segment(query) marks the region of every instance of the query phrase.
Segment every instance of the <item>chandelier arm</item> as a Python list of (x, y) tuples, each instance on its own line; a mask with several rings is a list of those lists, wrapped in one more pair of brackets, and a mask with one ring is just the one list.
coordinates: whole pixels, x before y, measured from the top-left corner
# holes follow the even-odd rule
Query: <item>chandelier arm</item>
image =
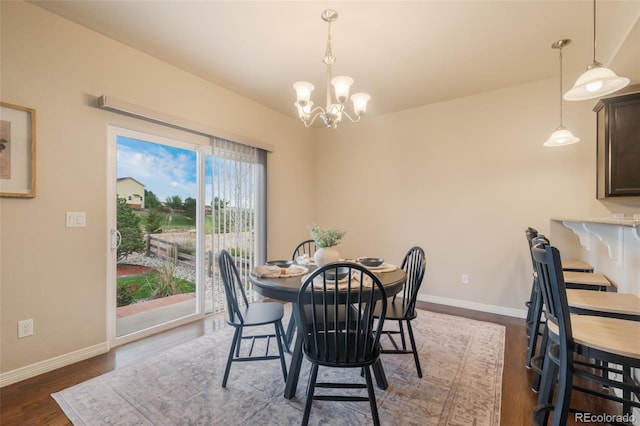
[(325, 109), (319, 106), (314, 108), (314, 109), (310, 111), (309, 116), (312, 116), (311, 120), (302, 120), (305, 125), (305, 127), (309, 127), (312, 125), (316, 118), (323, 114), (325, 114)]
[(345, 116), (352, 122), (355, 122), (353, 123), (360, 121), (361, 115), (357, 115), (357, 118), (355, 119), (350, 116), (344, 109), (342, 112), (342, 114)]

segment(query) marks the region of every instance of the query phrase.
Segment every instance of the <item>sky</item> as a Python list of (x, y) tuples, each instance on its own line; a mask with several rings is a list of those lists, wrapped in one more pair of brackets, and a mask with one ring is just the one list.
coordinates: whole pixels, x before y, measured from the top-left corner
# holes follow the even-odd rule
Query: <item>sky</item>
[[(192, 150), (125, 137), (120, 134), (117, 138), (117, 179), (131, 177), (144, 185), (146, 190), (154, 193), (160, 202), (166, 202), (167, 198), (178, 195), (184, 203), (186, 198), (197, 199), (197, 153)], [(246, 207), (252, 205), (255, 201), (253, 166), (249, 162), (205, 155), (205, 189), (206, 205), (212, 205), (212, 174), (216, 175), (215, 186), (216, 196), (228, 202), (230, 206), (239, 206)]]
[[(117, 178), (132, 177), (144, 185), (146, 190), (153, 192), (162, 203), (169, 197), (179, 195), (183, 201), (188, 197), (195, 198), (197, 194), (196, 173), (196, 152), (189, 150), (118, 136), (117, 151)], [(207, 182), (209, 182), (211, 174), (210, 167), (206, 167), (207, 173)]]

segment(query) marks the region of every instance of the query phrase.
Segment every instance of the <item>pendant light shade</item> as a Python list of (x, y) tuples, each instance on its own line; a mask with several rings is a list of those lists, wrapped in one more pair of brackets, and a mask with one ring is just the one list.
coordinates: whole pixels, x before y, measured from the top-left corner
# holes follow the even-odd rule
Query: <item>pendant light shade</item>
[(596, 55), (595, 51), (596, 41), (596, 0), (593, 0), (593, 59), (592, 64), (588, 66), (586, 71), (579, 77), (572, 89), (564, 94), (564, 99), (570, 101), (576, 101), (587, 100), (601, 97), (617, 91), (628, 85), (630, 81), (628, 78), (618, 76), (611, 70), (605, 67), (600, 63), (596, 61)]
[(568, 145), (579, 142), (580, 138), (574, 136), (570, 131), (565, 128), (561, 126), (552, 133), (548, 140), (544, 142), (543, 146), (548, 147), (556, 147)]
[(580, 139), (572, 134), (572, 133), (563, 126), (562, 115), (562, 58), (563, 60), (562, 48), (570, 42), (570, 39), (561, 39), (554, 43), (553, 43), (551, 47), (559, 50), (560, 75), (559, 82), (559, 95), (560, 125), (544, 143), (543, 146), (548, 147), (558, 147), (572, 144), (580, 141)]
[(628, 85), (630, 81), (628, 78), (618, 76), (611, 70), (596, 62), (589, 67), (578, 79), (573, 87), (564, 95), (564, 99), (570, 101), (575, 101), (586, 100), (601, 97), (619, 90)]

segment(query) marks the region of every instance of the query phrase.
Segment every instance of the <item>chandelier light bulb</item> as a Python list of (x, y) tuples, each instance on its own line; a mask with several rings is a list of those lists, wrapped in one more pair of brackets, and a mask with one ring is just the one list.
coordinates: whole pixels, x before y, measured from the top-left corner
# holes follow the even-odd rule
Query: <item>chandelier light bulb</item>
[(309, 103), (311, 95), (311, 92), (316, 88), (312, 83), (301, 81), (298, 82), (294, 83), (293, 87), (296, 91), (298, 104), (303, 107)]
[(304, 120), (308, 119), (310, 116), (311, 111), (313, 107), (313, 102), (309, 100), (305, 106), (301, 106), (299, 102), (295, 102), (294, 104), (297, 108), (299, 117)]
[(334, 87), (336, 99), (337, 99), (339, 103), (344, 103), (348, 99), (349, 93), (350, 88), (353, 83), (353, 79), (347, 76), (337, 76), (332, 79), (331, 82)]
[(357, 93), (351, 96), (351, 101), (352, 101), (355, 114), (359, 116), (366, 112), (368, 102), (371, 98), (369, 94), (365, 93)]

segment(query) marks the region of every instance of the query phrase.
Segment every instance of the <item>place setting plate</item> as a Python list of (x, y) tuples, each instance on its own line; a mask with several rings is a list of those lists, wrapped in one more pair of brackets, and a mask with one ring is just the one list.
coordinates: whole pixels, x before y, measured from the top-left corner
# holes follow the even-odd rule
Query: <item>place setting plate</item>
[(305, 266), (297, 265), (291, 260), (274, 260), (270, 261), (267, 261), (265, 265), (257, 266), (252, 272), (256, 277), (277, 278), (282, 278), (302, 276), (308, 273), (309, 269)]
[[(339, 289), (346, 289), (351, 286), (355, 287), (359, 285), (358, 279), (352, 277), (352, 283), (347, 282), (349, 281), (348, 274), (349, 268), (345, 267), (339, 267), (337, 273), (337, 277), (334, 270), (327, 270), (324, 275), (326, 279), (327, 289), (337, 284)], [(313, 283), (314, 288), (319, 289), (324, 289), (324, 280), (322, 275), (319, 275), (314, 278)], [(303, 282), (305, 279), (303, 277)]]
[(373, 272), (379, 273), (382, 272), (390, 272), (396, 270), (397, 266), (387, 263), (385, 263), (383, 258), (371, 257), (362, 257), (358, 259), (357, 258), (357, 262)]

